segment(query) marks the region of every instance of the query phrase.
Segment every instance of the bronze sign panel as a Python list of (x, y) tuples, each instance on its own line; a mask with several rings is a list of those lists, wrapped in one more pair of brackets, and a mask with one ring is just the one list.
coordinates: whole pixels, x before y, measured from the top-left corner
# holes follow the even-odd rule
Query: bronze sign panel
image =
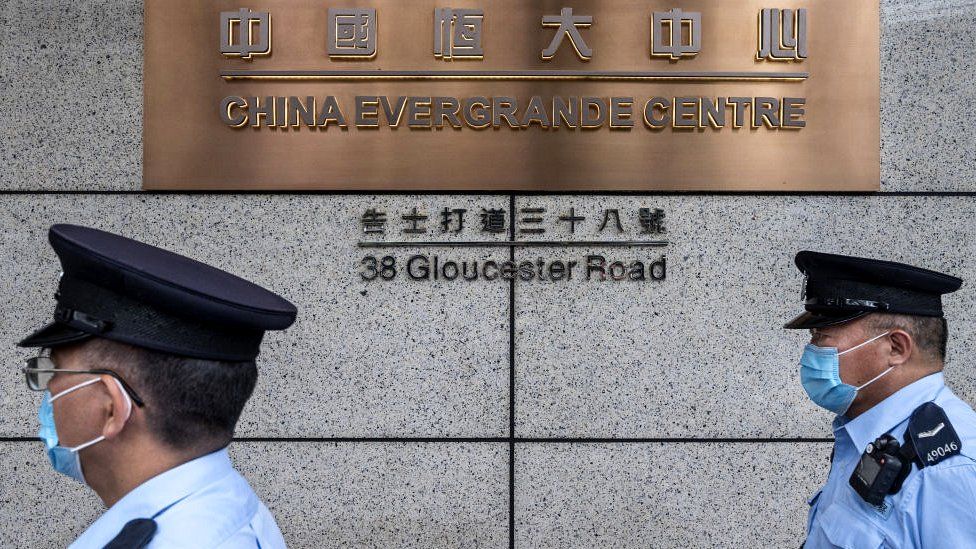
[(456, 5), (419, 0), (351, 0), (339, 3), (304, 0), (264, 0), (242, 4), (219, 0), (145, 0), (144, 189), (543, 190), (878, 191), (880, 180), (879, 1), (774, 0), (576, 1), (569, 3), (487, 0)]

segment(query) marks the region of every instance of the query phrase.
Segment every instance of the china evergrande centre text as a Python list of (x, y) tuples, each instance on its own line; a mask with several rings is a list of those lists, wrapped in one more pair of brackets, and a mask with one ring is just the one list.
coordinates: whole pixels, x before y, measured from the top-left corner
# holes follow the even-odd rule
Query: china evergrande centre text
[(702, 128), (739, 128), (798, 129), (805, 126), (805, 97), (652, 97), (643, 99), (632, 97), (549, 97), (535, 96), (525, 99), (509, 96), (442, 97), (426, 96), (358, 96), (348, 105), (336, 96), (315, 97), (311, 96), (227, 96), (220, 102), (219, 113), (222, 122), (230, 127), (309, 128), (347, 127), (368, 128), (386, 127), (479, 129), (496, 128), (526, 129), (534, 127), (545, 129), (629, 129), (642, 125), (652, 130)]

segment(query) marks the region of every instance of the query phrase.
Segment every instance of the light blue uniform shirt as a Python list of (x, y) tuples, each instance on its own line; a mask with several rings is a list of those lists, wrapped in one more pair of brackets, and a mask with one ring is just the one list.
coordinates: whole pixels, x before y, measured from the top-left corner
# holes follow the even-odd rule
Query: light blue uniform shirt
[(226, 448), (195, 459), (151, 478), (124, 496), (99, 518), (71, 545), (70, 549), (101, 548), (118, 535), (126, 523), (135, 518), (154, 518), (158, 528), (148, 548), (155, 549), (184, 548), (282, 548), (286, 546), (273, 516), (252, 490), (249, 484), (232, 466)]
[[(843, 547), (852, 549), (899, 548), (950, 549), (976, 548), (976, 413), (945, 386), (942, 373), (936, 373), (912, 383), (852, 420), (840, 415), (834, 420), (835, 452), (827, 482), (810, 500), (806, 549)], [(962, 442), (961, 454), (919, 470), (916, 465), (897, 494), (887, 496), (881, 508), (873, 507), (863, 500), (849, 484), (849, 479), (867, 445), (883, 434), (889, 433), (902, 443), (912, 411), (929, 400), (942, 407)]]

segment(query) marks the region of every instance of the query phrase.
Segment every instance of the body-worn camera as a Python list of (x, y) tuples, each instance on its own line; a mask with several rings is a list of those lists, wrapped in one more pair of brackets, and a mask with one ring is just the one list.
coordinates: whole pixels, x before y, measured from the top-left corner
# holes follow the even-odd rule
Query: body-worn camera
[(875, 506), (880, 506), (883, 502), (886, 495), (897, 493), (911, 470), (914, 457), (914, 451), (904, 447), (892, 436), (885, 434), (867, 446), (858, 464), (850, 478), (850, 484), (859, 495), (868, 503)]
[(962, 443), (943, 409), (933, 402), (926, 402), (912, 412), (904, 437), (904, 442), (900, 443), (889, 434), (885, 434), (867, 446), (849, 481), (854, 490), (868, 503), (875, 506), (881, 506), (886, 495), (897, 493), (912, 469), (913, 464), (921, 468), (935, 465), (960, 453), (962, 448)]

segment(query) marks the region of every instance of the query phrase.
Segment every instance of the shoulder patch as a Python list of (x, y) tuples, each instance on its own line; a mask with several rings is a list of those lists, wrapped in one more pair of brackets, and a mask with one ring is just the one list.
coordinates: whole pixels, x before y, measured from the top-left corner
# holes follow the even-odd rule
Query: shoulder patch
[(914, 411), (908, 424), (908, 433), (914, 446), (918, 456), (920, 467), (926, 467), (935, 465), (946, 459), (961, 453), (962, 443), (956, 432), (942, 408), (932, 402), (927, 402)]

